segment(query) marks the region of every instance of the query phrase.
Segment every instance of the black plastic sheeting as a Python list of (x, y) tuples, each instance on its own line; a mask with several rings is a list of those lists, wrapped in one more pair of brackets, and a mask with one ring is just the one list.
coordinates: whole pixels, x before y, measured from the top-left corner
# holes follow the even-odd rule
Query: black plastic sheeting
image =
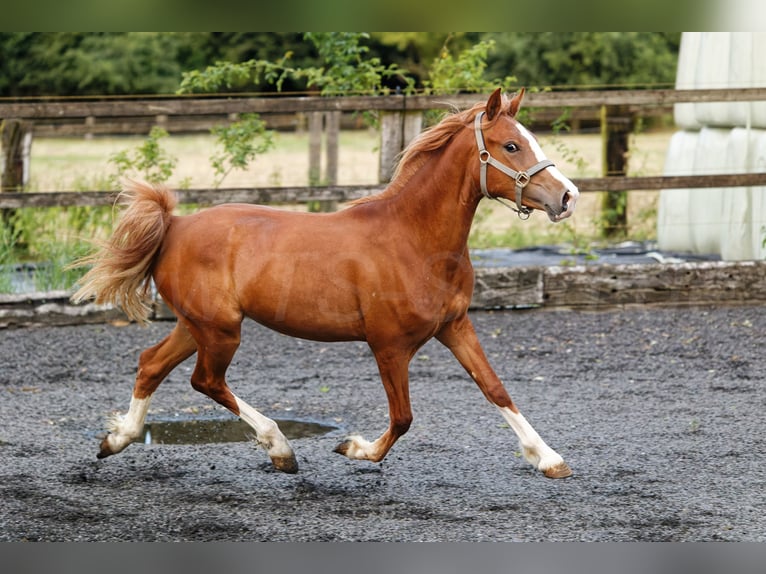
[(503, 248), (491, 249), (471, 249), (471, 259), (475, 267), (551, 266), (614, 264), (642, 264), (675, 263), (703, 261), (720, 261), (719, 255), (702, 255), (660, 251), (654, 242), (627, 242), (601, 248), (577, 249), (567, 245), (547, 246), (539, 246), (515, 250)]

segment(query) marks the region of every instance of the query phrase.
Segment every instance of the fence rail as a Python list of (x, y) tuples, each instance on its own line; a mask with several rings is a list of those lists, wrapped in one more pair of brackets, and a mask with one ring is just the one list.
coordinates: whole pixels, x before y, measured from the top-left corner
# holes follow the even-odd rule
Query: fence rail
[[(478, 94), (462, 94), (445, 96), (405, 95), (324, 97), (253, 97), (249, 96), (207, 97), (163, 97), (120, 99), (36, 99), (32, 101), (0, 101), (0, 118), (36, 119), (51, 118), (122, 117), (141, 117), (163, 115), (226, 115), (234, 113), (285, 113), (323, 111), (422, 111), (430, 109), (466, 108), (488, 96)], [(664, 106), (681, 103), (766, 101), (766, 88), (732, 88), (728, 89), (683, 90), (670, 89), (650, 90), (602, 90), (530, 92), (525, 95), (525, 107), (574, 107), (626, 105), (631, 106)]]
[[(355, 185), (311, 187), (269, 187), (247, 188), (192, 189), (176, 190), (180, 204), (216, 205), (226, 203), (287, 204), (304, 204), (319, 201), (344, 202), (355, 200), (380, 192), (385, 188), (384, 184), (374, 185)], [(654, 190), (664, 189), (766, 186), (766, 173), (728, 174), (696, 176), (603, 177), (599, 178), (574, 178), (573, 182), (583, 192), (608, 191)], [(117, 191), (90, 191), (72, 192), (13, 192), (0, 194), (0, 209), (88, 206), (112, 206), (117, 198)]]

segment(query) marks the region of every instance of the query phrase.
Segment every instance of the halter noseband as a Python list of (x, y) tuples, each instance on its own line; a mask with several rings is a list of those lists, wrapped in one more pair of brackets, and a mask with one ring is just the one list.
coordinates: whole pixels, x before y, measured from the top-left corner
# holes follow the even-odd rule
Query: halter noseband
[[(517, 213), (520, 218), (524, 220), (528, 219), (532, 210), (522, 204), (523, 189), (529, 182), (532, 176), (548, 167), (556, 165), (551, 161), (546, 159), (539, 162), (527, 170), (519, 172), (501, 163), (493, 158), (485, 146), (481, 128), (481, 120), (485, 112), (482, 111), (476, 115), (474, 123), (475, 136), (479, 153), (480, 167), (480, 182), (481, 190), (485, 197), (496, 200)], [(487, 167), (488, 163), (515, 180), (515, 208), (501, 201), (499, 197), (490, 195), (486, 182)]]

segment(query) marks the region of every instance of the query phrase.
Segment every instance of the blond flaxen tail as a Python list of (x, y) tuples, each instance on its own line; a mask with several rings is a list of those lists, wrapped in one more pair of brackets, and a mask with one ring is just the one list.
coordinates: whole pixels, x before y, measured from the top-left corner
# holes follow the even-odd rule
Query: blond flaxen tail
[(173, 210), (177, 203), (177, 196), (166, 187), (128, 180), (118, 198), (118, 202), (126, 206), (120, 216), (111, 238), (102, 244), (97, 252), (74, 263), (74, 267), (93, 265), (80, 281), (81, 288), (71, 297), (75, 303), (94, 298), (98, 304), (110, 303), (119, 306), (129, 318), (143, 324), (147, 323), (151, 307), (150, 285), (152, 268), (155, 256), (164, 240)]

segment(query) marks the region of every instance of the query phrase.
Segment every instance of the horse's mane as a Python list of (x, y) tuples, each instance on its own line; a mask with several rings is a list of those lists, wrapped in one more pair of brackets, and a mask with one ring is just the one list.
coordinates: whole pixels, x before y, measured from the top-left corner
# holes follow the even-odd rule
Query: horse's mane
[[(398, 193), (404, 185), (434, 152), (446, 145), (449, 141), (461, 128), (472, 126), (475, 115), (486, 108), (486, 102), (480, 102), (468, 109), (461, 111), (454, 111), (445, 116), (441, 121), (425, 130), (415, 138), (399, 156), (396, 168), (390, 184), (381, 193), (362, 198), (351, 202), (350, 206), (386, 198)], [(502, 113), (507, 112), (511, 101), (503, 94), (502, 99)]]

